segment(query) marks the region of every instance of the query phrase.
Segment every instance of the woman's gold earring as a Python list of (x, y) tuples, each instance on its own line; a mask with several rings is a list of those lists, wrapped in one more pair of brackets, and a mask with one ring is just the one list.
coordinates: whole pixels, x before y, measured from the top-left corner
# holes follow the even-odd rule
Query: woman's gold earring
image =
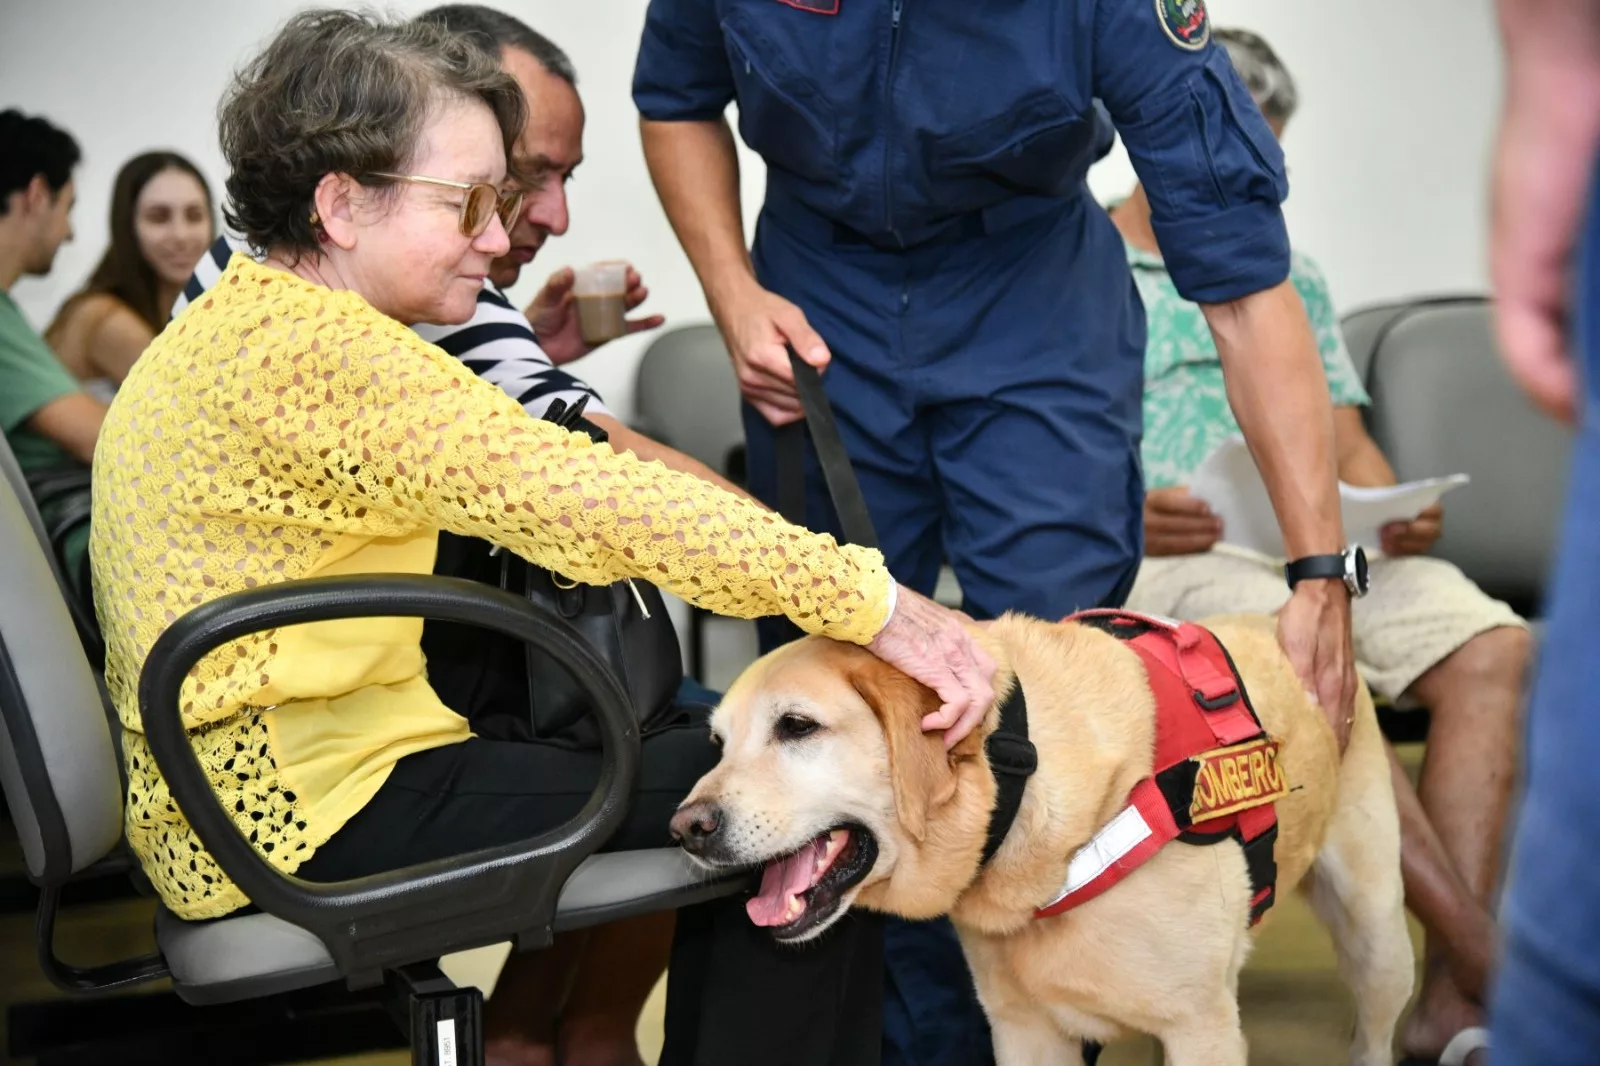
[(314, 209), (309, 216), (309, 223), (313, 226), (319, 226), (321, 223), (320, 214)]

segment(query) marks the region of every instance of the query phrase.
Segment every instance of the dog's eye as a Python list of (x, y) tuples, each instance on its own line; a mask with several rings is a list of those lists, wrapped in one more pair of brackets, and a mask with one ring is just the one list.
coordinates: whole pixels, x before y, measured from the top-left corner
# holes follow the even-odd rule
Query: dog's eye
[(781, 740), (795, 740), (803, 738), (812, 734), (820, 728), (819, 723), (812, 719), (795, 713), (786, 713), (779, 718), (775, 727), (776, 736)]

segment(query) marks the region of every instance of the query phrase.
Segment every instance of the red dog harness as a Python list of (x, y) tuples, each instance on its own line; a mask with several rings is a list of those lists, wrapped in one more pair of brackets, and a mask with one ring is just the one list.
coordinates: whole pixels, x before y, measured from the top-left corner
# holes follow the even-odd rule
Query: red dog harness
[(1243, 845), (1251, 880), (1250, 924), (1256, 924), (1273, 902), (1276, 876), (1274, 849), (1277, 833), (1275, 803), (1289, 791), (1277, 757), (1278, 743), (1265, 733), (1226, 650), (1211, 632), (1193, 624), (1119, 610), (1092, 610), (1073, 615), (1066, 620), (1097, 628), (1127, 642), (1143, 661), (1156, 706), (1155, 772), (1134, 786), (1127, 806), (1071, 857), (1065, 882), (1056, 898), (1036, 912), (1036, 918), (1057, 915), (1107, 891), (1172, 840), (1201, 845), (1236, 839)]

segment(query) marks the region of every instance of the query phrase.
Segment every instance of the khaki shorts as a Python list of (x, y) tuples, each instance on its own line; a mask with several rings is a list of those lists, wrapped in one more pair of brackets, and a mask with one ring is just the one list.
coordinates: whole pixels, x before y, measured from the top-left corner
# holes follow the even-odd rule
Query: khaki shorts
[[(1361, 675), (1375, 692), (1396, 703), (1419, 677), (1478, 634), (1502, 626), (1526, 628), (1526, 623), (1504, 603), (1487, 596), (1454, 565), (1426, 556), (1372, 557), (1370, 593), (1353, 604), (1353, 645)], [(1201, 554), (1150, 558), (1144, 560), (1126, 605), (1129, 609), (1191, 621), (1226, 613), (1276, 613), (1290, 598), (1281, 560), (1225, 545)]]

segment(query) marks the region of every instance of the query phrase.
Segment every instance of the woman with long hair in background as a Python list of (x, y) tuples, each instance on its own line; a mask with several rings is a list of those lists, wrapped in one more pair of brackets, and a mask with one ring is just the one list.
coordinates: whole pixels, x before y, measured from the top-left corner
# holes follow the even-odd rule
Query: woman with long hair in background
[(46, 340), (64, 364), (91, 391), (107, 400), (126, 376), (133, 363), (165, 325), (178, 294), (214, 236), (213, 203), (210, 188), (198, 168), (185, 157), (169, 151), (152, 151), (134, 157), (121, 168), (114, 186), (110, 221), (111, 243), (84, 287), (64, 304), (46, 332)]

